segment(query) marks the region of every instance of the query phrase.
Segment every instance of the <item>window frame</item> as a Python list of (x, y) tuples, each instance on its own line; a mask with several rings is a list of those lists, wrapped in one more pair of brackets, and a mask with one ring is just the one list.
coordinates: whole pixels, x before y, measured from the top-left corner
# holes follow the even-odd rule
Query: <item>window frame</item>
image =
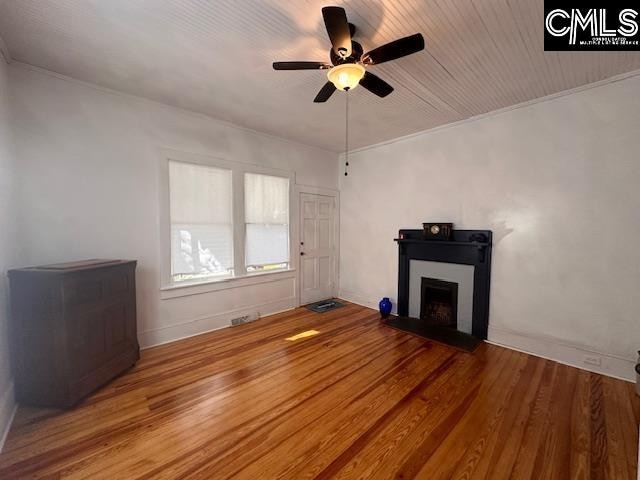
[[(229, 282), (240, 282), (249, 277), (261, 277), (295, 271), (294, 256), (295, 229), (293, 224), (296, 217), (294, 197), (295, 174), (291, 171), (258, 165), (227, 160), (210, 156), (176, 151), (168, 149), (161, 149), (160, 175), (160, 200), (159, 205), (160, 215), (161, 281), (160, 290), (168, 290)], [(171, 272), (171, 230), (169, 176), (169, 165), (170, 161), (231, 170), (232, 187), (233, 274), (217, 278), (211, 277), (189, 281), (174, 282)], [(287, 178), (289, 182), (289, 220), (288, 224), (289, 246), (289, 268), (267, 271), (247, 272), (245, 264), (246, 235), (245, 228), (245, 194), (244, 190), (245, 180), (245, 173), (252, 173)]]

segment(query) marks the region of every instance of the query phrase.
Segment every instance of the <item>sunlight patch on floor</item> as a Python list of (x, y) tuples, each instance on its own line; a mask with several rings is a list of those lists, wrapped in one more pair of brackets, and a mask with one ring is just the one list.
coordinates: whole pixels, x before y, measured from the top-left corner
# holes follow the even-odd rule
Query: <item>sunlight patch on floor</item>
[(287, 338), (285, 339), (288, 341), (294, 341), (305, 338), (313, 336), (318, 334), (321, 332), (314, 330), (308, 330), (303, 332), (302, 332)]

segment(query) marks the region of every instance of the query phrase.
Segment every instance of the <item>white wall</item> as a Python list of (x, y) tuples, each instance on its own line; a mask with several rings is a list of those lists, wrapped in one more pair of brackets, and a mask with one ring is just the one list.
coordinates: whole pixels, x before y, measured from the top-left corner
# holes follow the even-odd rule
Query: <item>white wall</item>
[[(458, 229), (493, 229), (494, 235), (489, 338), (496, 342), (613, 375), (633, 379), (632, 361), (640, 344), (640, 77), (634, 77), (364, 150), (350, 156), (350, 174), (341, 181), (341, 297), (374, 306), (382, 296), (397, 297), (397, 245), (392, 241), (400, 228), (420, 228), (423, 221), (453, 221)], [(599, 366), (586, 366), (583, 356), (592, 354), (603, 363)]]
[(262, 284), (241, 287), (236, 283), (216, 285), (217, 291), (202, 294), (176, 297), (179, 292), (160, 292), (159, 179), (160, 148), (165, 148), (242, 162), (295, 171), (296, 183), (337, 189), (338, 163), (336, 154), (257, 133), (203, 116), (134, 97), (107, 91), (13, 62), (10, 69), (16, 152), (20, 167), (18, 183), (23, 224), (22, 239), (26, 264), (37, 264), (88, 258), (123, 258), (139, 260), (137, 274), (139, 335), (143, 345), (150, 345), (228, 325), (231, 317), (259, 313), (263, 315), (295, 306), (296, 286), (295, 272), (261, 278)]
[(13, 152), (11, 147), (8, 67), (0, 50), (0, 451), (14, 407), (14, 403), (10, 367), (8, 333), (8, 281), (6, 273), (10, 267), (15, 266), (17, 249), (16, 244), (14, 208), (14, 194), (13, 185), (15, 165)]

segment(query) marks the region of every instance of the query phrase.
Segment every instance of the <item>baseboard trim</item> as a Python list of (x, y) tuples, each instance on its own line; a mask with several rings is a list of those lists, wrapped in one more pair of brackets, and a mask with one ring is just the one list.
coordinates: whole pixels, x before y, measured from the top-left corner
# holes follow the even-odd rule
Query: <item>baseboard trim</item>
[[(635, 382), (635, 362), (631, 359), (597, 351), (586, 346), (574, 344), (549, 337), (523, 332), (519, 332), (501, 327), (494, 327), (490, 323), (487, 342), (493, 344), (550, 360), (563, 364), (596, 373), (631, 382)], [(347, 301), (376, 310), (378, 309), (378, 301), (371, 295), (355, 291), (340, 289), (338, 296)], [(601, 358), (601, 364), (597, 366), (584, 363), (584, 356), (597, 357)], [(392, 313), (396, 313), (396, 304)]]
[[(600, 352), (585, 346), (570, 343), (557, 339), (530, 333), (517, 332), (509, 329), (489, 325), (488, 343), (494, 344), (554, 361), (573, 367), (631, 382), (635, 382), (635, 362), (630, 359), (615, 355)], [(583, 359), (587, 356), (600, 358), (600, 365), (585, 364)]]
[(1, 434), (0, 439), (0, 451), (1, 453), (17, 410), (17, 405), (15, 401), (14, 390), (14, 385), (11, 381), (3, 393), (0, 399), (0, 430)]
[[(365, 294), (360, 292), (353, 291), (340, 289), (338, 293), (338, 298), (340, 298), (355, 304), (367, 307), (372, 309), (377, 310), (378, 308), (379, 299), (375, 299), (372, 295)], [(392, 313), (396, 314), (396, 306), (394, 301)]]
[(225, 328), (230, 327), (230, 320), (235, 317), (247, 315), (252, 315), (260, 317), (264, 317), (291, 310), (295, 308), (297, 300), (295, 296), (288, 297), (261, 304), (251, 305), (244, 307), (215, 314), (192, 319), (186, 322), (178, 324), (145, 331), (140, 333), (139, 338), (141, 348), (144, 349), (160, 345)]

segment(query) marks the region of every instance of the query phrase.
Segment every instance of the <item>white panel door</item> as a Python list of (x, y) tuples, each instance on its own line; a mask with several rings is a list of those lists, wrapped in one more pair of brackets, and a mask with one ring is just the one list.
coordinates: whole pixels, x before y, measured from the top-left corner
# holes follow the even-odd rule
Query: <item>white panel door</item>
[(300, 240), (300, 303), (304, 305), (332, 297), (334, 293), (334, 284), (336, 257), (335, 232), (335, 201), (334, 197), (316, 194), (300, 193), (300, 225), (301, 229)]

